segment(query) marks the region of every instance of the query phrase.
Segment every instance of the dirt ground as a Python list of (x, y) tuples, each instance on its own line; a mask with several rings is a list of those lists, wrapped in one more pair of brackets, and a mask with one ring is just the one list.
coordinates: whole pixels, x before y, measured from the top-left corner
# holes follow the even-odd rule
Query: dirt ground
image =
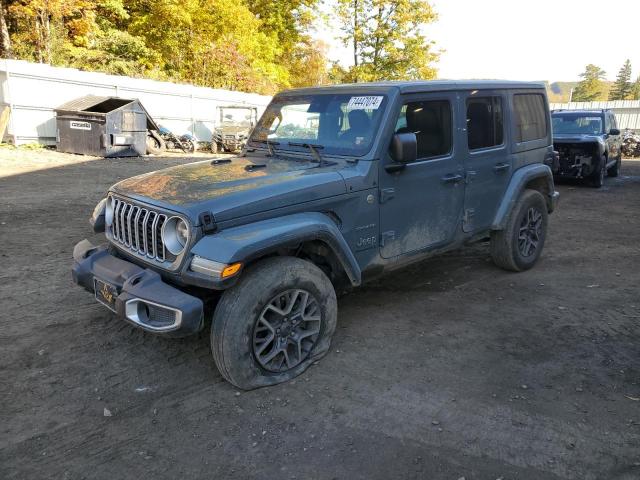
[[(640, 177), (640, 162), (624, 161), (620, 178), (607, 180), (601, 191), (569, 183), (557, 186), (562, 196), (558, 211), (551, 216), (548, 242), (540, 263), (531, 271), (514, 275), (493, 267), (483, 244), (401, 270), (340, 298), (338, 327), (330, 354), (294, 382), (246, 393), (223, 381), (212, 362), (207, 334), (180, 340), (162, 339), (135, 329), (118, 320), (70, 280), (71, 254), (75, 242), (92, 235), (87, 218), (110, 184), (122, 178), (187, 161), (179, 157), (103, 160), (46, 152), (3, 149), (0, 153), (0, 357), (0, 478), (5, 479), (236, 479), (545, 479), (640, 479)], [(20, 155), (31, 163), (17, 165)]]

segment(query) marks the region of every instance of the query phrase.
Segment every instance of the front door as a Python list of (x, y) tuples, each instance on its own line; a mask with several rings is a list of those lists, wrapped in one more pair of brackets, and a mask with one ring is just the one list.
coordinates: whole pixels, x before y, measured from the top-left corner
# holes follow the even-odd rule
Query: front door
[(416, 134), (418, 155), (417, 161), (407, 164), (401, 171), (391, 172), (384, 168), (394, 163), (388, 154), (381, 160), (380, 183), (380, 219), (381, 233), (380, 250), (383, 258), (390, 258), (447, 244), (453, 239), (459, 228), (464, 196), (464, 174), (459, 152), (461, 147), (456, 144), (457, 98), (454, 92), (407, 95), (398, 116), (395, 133), (412, 132)]
[(470, 232), (485, 230), (491, 225), (510, 178), (512, 166), (506, 146), (504, 112), (508, 99), (499, 92), (483, 91), (472, 91), (463, 95), (460, 107), (464, 110), (466, 135), (462, 136), (464, 141), (466, 182), (463, 223), (463, 231)]

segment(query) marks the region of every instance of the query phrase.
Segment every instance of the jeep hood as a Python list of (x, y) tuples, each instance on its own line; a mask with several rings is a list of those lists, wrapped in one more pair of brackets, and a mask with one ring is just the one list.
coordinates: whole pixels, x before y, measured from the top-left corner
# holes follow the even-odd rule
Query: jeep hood
[(302, 159), (298, 161), (280, 159), (235, 157), (229, 162), (223, 159), (216, 164), (210, 160), (173, 167), (126, 179), (111, 187), (111, 192), (136, 200), (187, 215), (195, 222), (201, 212), (207, 211), (212, 212), (217, 222), (286, 206), (346, 193), (345, 181), (338, 171), (342, 166), (337, 164), (321, 167), (316, 163)]

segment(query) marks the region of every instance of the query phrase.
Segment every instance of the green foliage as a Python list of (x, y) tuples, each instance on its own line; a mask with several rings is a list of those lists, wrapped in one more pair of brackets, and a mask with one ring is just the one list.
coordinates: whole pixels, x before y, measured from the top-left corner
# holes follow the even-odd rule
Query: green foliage
[(318, 0), (289, 0), (277, 2), (261, 0), (5, 0), (7, 7), (7, 19), (15, 56), (22, 59), (109, 73), (188, 82), (204, 86), (268, 93), (272, 93), (284, 87), (309, 85), (327, 80), (326, 50), (311, 40), (307, 33), (313, 21), (313, 10)]
[(630, 95), (630, 99), (635, 100), (640, 100), (640, 77), (639, 75), (633, 83), (632, 83)]
[(631, 81), (632, 69), (630, 60), (628, 58), (623, 66), (622, 66), (614, 83), (609, 93), (609, 100), (623, 100), (632, 98), (633, 85)]
[(352, 46), (354, 64), (348, 71), (344, 79), (356, 82), (362, 81), (428, 79), (435, 78), (436, 70), (433, 64), (438, 60), (438, 54), (433, 51), (433, 42), (428, 41), (423, 32), (424, 26), (435, 21), (437, 16), (427, 0), (338, 0), (338, 15), (344, 35), (343, 40), (346, 46)]
[(603, 80), (606, 74), (605, 71), (593, 64), (590, 64), (585, 67), (585, 71), (580, 76), (582, 79), (575, 88), (572, 100), (575, 102), (586, 102), (591, 101), (606, 100), (606, 86)]

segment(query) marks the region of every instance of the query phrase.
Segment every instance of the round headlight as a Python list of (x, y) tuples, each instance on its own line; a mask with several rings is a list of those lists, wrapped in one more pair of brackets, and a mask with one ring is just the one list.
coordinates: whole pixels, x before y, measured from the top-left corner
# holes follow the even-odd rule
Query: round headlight
[(106, 226), (111, 226), (113, 222), (114, 216), (114, 204), (115, 200), (111, 197), (106, 198), (105, 213), (105, 222)]
[(164, 224), (162, 230), (162, 239), (167, 250), (174, 255), (179, 255), (183, 251), (189, 240), (189, 228), (185, 221), (178, 217), (175, 216), (168, 219)]

